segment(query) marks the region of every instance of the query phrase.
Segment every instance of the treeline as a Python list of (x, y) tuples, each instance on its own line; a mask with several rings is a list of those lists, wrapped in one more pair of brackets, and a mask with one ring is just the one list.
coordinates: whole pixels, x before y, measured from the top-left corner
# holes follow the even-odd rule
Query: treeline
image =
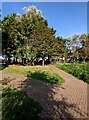
[(71, 58), (72, 61), (81, 61), (79, 62), (84, 61), (85, 62), (89, 61), (89, 34), (83, 34), (79, 35), (77, 34), (73, 36), (71, 37), (73, 38), (69, 38), (66, 42), (66, 46), (68, 51), (68, 56), (67, 57)]
[[(82, 35), (78, 38), (74, 37), (73, 40), (67, 39), (63, 39), (61, 36), (55, 37), (56, 30), (55, 30), (52, 28), (48, 27), (48, 21), (44, 19), (44, 18), (41, 11), (39, 10), (34, 6), (31, 6), (27, 8), (26, 7), (24, 8), (25, 14), (22, 15), (13, 13), (5, 17), (4, 18), (2, 21), (2, 42), (3, 44), (2, 49), (2, 53), (9, 56), (10, 59), (11, 55), (15, 56), (14, 57), (14, 63), (18, 63), (17, 62), (24, 64), (30, 63), (31, 65), (38, 64), (41, 59), (43, 66), (45, 63), (45, 61), (51, 62), (53, 60), (61, 60), (65, 61), (69, 59), (67, 58), (70, 58), (70, 61), (78, 60), (82, 60), (80, 61), (84, 60), (82, 59), (89, 60), (89, 43), (88, 36), (85, 34)], [(73, 46), (73, 44), (71, 44), (71, 40), (72, 41), (76, 42), (76, 46)], [(81, 47), (80, 48), (77, 44), (80, 42), (81, 43)]]

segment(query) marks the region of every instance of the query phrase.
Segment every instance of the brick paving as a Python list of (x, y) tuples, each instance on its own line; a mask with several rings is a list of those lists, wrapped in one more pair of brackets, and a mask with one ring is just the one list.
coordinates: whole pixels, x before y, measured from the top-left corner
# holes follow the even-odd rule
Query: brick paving
[[(26, 92), (29, 97), (34, 99), (40, 103), (43, 107), (44, 109), (40, 115), (44, 120), (50, 119), (51, 120), (74, 120), (80, 118), (80, 120), (84, 119), (88, 120), (87, 117), (87, 87), (88, 85), (82, 81), (67, 73), (57, 68), (52, 65), (49, 65), (49, 68), (54, 72), (58, 74), (65, 79), (65, 83), (64, 83), (61, 85), (51, 84), (47, 83), (37, 80), (33, 80), (22, 75), (18, 75), (13, 73), (6, 74), (8, 73), (3, 72), (2, 76), (3, 80), (5, 77), (5, 80), (9, 86), (12, 86), (17, 88)], [(4, 86), (5, 88), (5, 85)]]
[(60, 87), (58, 91), (60, 91), (56, 94), (58, 94), (56, 97), (58, 100), (61, 93), (62, 95), (62, 97), (65, 98), (67, 103), (74, 105), (73, 110), (70, 106), (68, 109), (70, 109), (70, 112), (73, 116), (73, 118), (87, 118), (87, 109), (88, 103), (87, 105), (88, 100), (87, 99), (88, 95), (87, 91), (88, 93), (87, 89), (88, 91), (87, 87), (88, 87), (87, 83), (86, 83), (81, 80), (79, 80), (73, 76), (65, 72), (64, 71), (57, 68), (52, 65), (49, 65), (49, 68), (53, 71), (58, 74), (65, 79), (65, 83), (61, 85), (63, 86), (62, 87), (65, 89), (60, 89)]

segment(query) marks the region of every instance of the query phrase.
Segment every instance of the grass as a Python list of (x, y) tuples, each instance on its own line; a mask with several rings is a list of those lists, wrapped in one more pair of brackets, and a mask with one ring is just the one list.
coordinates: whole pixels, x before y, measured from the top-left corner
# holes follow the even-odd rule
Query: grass
[(43, 66), (23, 66), (13, 65), (9, 65), (8, 67), (3, 70), (6, 72), (13, 73), (22, 74), (26, 76), (29, 70), (30, 71), (32, 72), (40, 70), (42, 71), (45, 70), (48, 70), (48, 67), (47, 66), (41, 67)]
[(31, 78), (43, 81), (55, 84), (60, 84), (64, 82), (64, 79), (60, 77), (60, 76), (55, 73), (52, 72), (48, 67), (49, 66), (23, 66), (11, 65), (3, 70), (6, 72), (8, 72), (12, 73), (13, 72), (18, 74), (22, 74), (26, 76), (31, 77)]
[(69, 73), (82, 80), (87, 83), (89, 83), (89, 63), (80, 63), (82, 64), (78, 63), (72, 63), (62, 64), (58, 63), (54, 65), (57, 67), (58, 67), (58, 68), (63, 70)]
[(2, 115), (3, 117), (8, 119), (11, 120), (39, 120), (40, 118), (39, 114), (40, 114), (43, 109), (38, 102), (34, 101), (33, 99), (29, 99), (26, 94), (20, 91), (18, 91), (14, 88), (8, 88), (4, 90), (3, 89), (2, 96)]

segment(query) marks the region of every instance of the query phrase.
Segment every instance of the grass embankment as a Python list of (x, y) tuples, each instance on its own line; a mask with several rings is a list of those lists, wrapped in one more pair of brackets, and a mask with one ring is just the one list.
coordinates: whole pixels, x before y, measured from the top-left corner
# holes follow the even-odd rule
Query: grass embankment
[(7, 72), (13, 73), (22, 74), (28, 77), (32, 77), (31, 78), (43, 81), (55, 84), (60, 84), (64, 82), (64, 79), (60, 77), (60, 76), (55, 73), (52, 72), (48, 67), (49, 66), (23, 66), (11, 65), (4, 69), (5, 72)]
[(55, 66), (58, 67), (58, 68), (63, 70), (71, 74), (80, 79), (89, 84), (89, 63), (80, 63), (82, 64), (78, 63), (66, 63), (64, 64), (56, 63)]
[(18, 91), (14, 88), (8, 88), (4, 90), (3, 89), (2, 96), (2, 116), (7, 119), (12, 120), (39, 120), (40, 118), (39, 114), (40, 114), (43, 109), (38, 102), (37, 102), (33, 100), (28, 98), (28, 96), (24, 93), (20, 91)]

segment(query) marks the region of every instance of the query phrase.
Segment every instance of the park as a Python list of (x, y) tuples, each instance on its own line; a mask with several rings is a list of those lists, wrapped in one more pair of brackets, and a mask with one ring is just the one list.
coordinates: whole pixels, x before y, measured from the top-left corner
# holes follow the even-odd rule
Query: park
[(85, 119), (83, 118), (88, 118), (88, 91), (87, 89), (89, 85), (89, 34), (85, 33), (79, 34), (75, 33), (74, 35), (67, 38), (60, 36), (56, 36), (56, 31), (53, 27), (49, 27), (49, 21), (43, 16), (42, 11), (35, 6), (36, 5), (32, 5), (27, 7), (23, 7), (24, 14), (12, 13), (4, 17), (2, 21), (2, 29), (0, 29), (0, 36), (2, 36), (2, 53), (0, 53), (0, 70), (2, 85), (2, 99), (1, 97), (2, 105), (2, 111), (0, 114), (2, 114), (2, 120), (42, 120), (40, 119), (48, 120), (46, 119), (55, 120), (55, 119), (62, 120), (73, 120), (76, 118)]

